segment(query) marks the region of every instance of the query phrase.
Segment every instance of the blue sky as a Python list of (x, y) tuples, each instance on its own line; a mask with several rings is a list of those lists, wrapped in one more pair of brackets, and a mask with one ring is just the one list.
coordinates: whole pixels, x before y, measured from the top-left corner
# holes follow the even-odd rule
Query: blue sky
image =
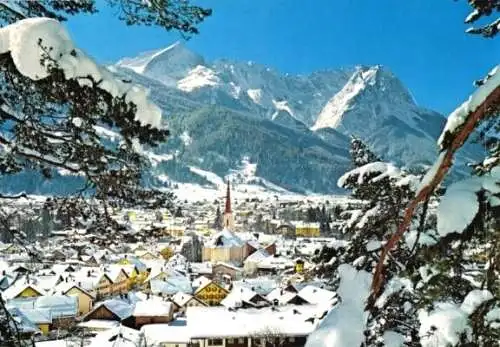
[[(391, 69), (411, 91), (419, 104), (446, 114), (453, 110), (473, 90), (472, 81), (483, 76), (500, 60), (500, 39), (485, 39), (465, 34), (463, 20), (470, 9), (465, 0), (438, 0), (202, 0), (198, 2), (212, 8), (215, 13), (200, 26), (201, 33), (187, 42), (187, 46), (207, 59), (224, 58), (254, 61), (290, 73), (308, 73), (316, 70), (361, 64), (382, 64)], [(164, 47), (181, 38), (178, 33), (169, 33), (159, 28), (128, 27), (114, 16), (114, 10), (104, 9), (98, 15), (73, 17), (67, 24), (71, 34), (79, 46), (102, 63), (113, 62), (125, 56), (135, 56), (140, 52)]]

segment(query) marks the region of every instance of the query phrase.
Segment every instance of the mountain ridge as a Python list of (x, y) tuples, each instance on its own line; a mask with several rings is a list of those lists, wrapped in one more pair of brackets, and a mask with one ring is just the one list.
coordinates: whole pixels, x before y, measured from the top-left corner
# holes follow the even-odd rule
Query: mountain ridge
[[(119, 77), (150, 89), (150, 97), (163, 111), (165, 122), (172, 132), (169, 140), (156, 149), (145, 149), (152, 165), (146, 173), (148, 184), (160, 187), (170, 187), (180, 184), (216, 187), (213, 177), (235, 179), (235, 174), (243, 164), (252, 167), (251, 176), (245, 176), (244, 184), (255, 184), (266, 188), (304, 193), (344, 193), (336, 184), (337, 178), (350, 168), (349, 145), (351, 136), (359, 137), (381, 158), (409, 168), (425, 169), (432, 163), (437, 154), (436, 140), (446, 120), (442, 115), (418, 105), (409, 91), (389, 69), (380, 65), (329, 69), (304, 75), (284, 74), (276, 70), (257, 63), (218, 59), (210, 62), (178, 42), (164, 48), (122, 59), (108, 68)], [(458, 160), (460, 165), (475, 158), (478, 150), (474, 145), (466, 146), (464, 157)], [(29, 188), (41, 187), (42, 192), (50, 192), (53, 186), (40, 184), (35, 179)], [(15, 191), (17, 181), (10, 178), (8, 188)], [(22, 181), (17, 183), (18, 189), (23, 187)]]

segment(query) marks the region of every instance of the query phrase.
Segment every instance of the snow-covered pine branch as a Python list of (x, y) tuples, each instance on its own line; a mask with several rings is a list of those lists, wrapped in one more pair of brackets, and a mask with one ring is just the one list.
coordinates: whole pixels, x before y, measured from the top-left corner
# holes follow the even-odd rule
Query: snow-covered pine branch
[(438, 143), (441, 148), (441, 153), (434, 164), (423, 178), (415, 198), (411, 201), (406, 209), (404, 218), (398, 229), (387, 243), (382, 251), (380, 259), (373, 279), (371, 296), (369, 305), (372, 305), (380, 293), (384, 278), (383, 277), (384, 262), (390, 250), (394, 248), (410, 225), (413, 216), (419, 204), (427, 200), (443, 180), (453, 163), (454, 154), (458, 151), (478, 125), (485, 119), (493, 116), (497, 116), (498, 108), (500, 104), (500, 69), (498, 66), (490, 72), (486, 81), (477, 89), (473, 95), (456, 110), (451, 114), (443, 131), (439, 139)]
[[(153, 198), (153, 191), (140, 188), (143, 169), (147, 163), (138, 149), (140, 145), (155, 146), (167, 139), (168, 131), (161, 123), (161, 110), (148, 99), (147, 90), (119, 80), (111, 72), (95, 63), (91, 58), (75, 47), (64, 27), (54, 19), (44, 18), (28, 18), (0, 29), (0, 119), (2, 126), (0, 137), (0, 175), (12, 174), (28, 169), (37, 169), (48, 178), (62, 170), (84, 178), (99, 197), (136, 201), (138, 196)], [(103, 141), (99, 129), (111, 129), (120, 135), (120, 141)]]
[[(472, 0), (467, 1), (473, 8), (472, 12), (465, 18), (465, 23), (470, 24), (475, 22), (481, 19), (481, 18), (489, 16), (496, 13), (496, 12), (500, 12), (500, 0), (490, 0), (484, 1)], [(466, 30), (467, 33), (478, 34), (488, 38), (491, 38), (497, 35), (500, 31), (500, 18), (496, 19), (484, 25), (477, 27), (471, 27)]]
[(156, 0), (105, 0), (98, 5), (97, 0), (39, 0), (35, 1), (17, 0), (1, 0), (0, 5), (0, 25), (31, 17), (45, 17), (63, 21), (69, 16), (81, 13), (92, 14), (99, 12), (100, 7), (104, 4), (115, 9), (119, 19), (124, 21), (128, 25), (144, 25), (149, 26), (154, 25), (167, 30), (175, 30), (186, 36), (198, 33), (197, 25), (213, 12), (209, 9), (194, 5), (185, 0), (172, 0), (168, 1)]

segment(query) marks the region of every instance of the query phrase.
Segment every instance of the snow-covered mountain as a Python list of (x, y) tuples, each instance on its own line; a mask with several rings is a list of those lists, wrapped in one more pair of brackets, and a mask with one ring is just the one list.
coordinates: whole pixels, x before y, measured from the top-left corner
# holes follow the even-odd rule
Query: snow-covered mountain
[[(349, 136), (354, 135), (361, 138), (383, 159), (411, 167), (425, 166), (432, 163), (437, 153), (436, 140), (445, 122), (442, 115), (417, 105), (407, 88), (387, 68), (380, 66), (362, 66), (321, 71), (306, 75), (283, 74), (271, 68), (254, 63), (222, 59), (210, 62), (178, 42), (166, 48), (141, 54), (136, 57), (122, 59), (108, 68), (122, 77), (149, 88), (151, 97), (162, 109), (172, 135), (166, 143), (148, 154), (153, 165), (149, 177), (151, 184), (175, 186), (193, 184), (216, 188), (222, 179), (229, 178), (243, 185), (258, 186), (266, 190), (329, 193), (340, 192), (336, 185), (337, 178), (350, 168)], [(478, 148), (468, 145), (459, 163), (477, 157)], [(241, 166), (252, 169), (242, 176), (234, 174), (241, 171)], [(53, 189), (51, 185), (43, 186), (37, 192)], [(17, 185), (10, 183), (11, 191)]]

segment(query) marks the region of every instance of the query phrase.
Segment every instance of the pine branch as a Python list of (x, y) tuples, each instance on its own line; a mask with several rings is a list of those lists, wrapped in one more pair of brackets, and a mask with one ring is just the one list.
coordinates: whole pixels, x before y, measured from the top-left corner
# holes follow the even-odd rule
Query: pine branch
[(440, 184), (452, 166), (455, 153), (460, 149), (482, 120), (489, 116), (489, 110), (497, 108), (500, 103), (500, 86), (497, 86), (485, 99), (482, 104), (467, 116), (467, 119), (462, 128), (456, 133), (451, 135), (452, 139), (448, 147), (444, 151), (443, 158), (431, 180), (419, 191), (417, 195), (409, 204), (405, 211), (404, 218), (395, 234), (393, 234), (383, 249), (373, 277), (371, 293), (367, 303), (367, 309), (372, 308), (377, 299), (380, 295), (384, 280), (384, 263), (386, 258), (389, 253), (397, 244), (405, 232), (409, 227), (413, 216), (419, 205), (430, 198), (432, 194)]

